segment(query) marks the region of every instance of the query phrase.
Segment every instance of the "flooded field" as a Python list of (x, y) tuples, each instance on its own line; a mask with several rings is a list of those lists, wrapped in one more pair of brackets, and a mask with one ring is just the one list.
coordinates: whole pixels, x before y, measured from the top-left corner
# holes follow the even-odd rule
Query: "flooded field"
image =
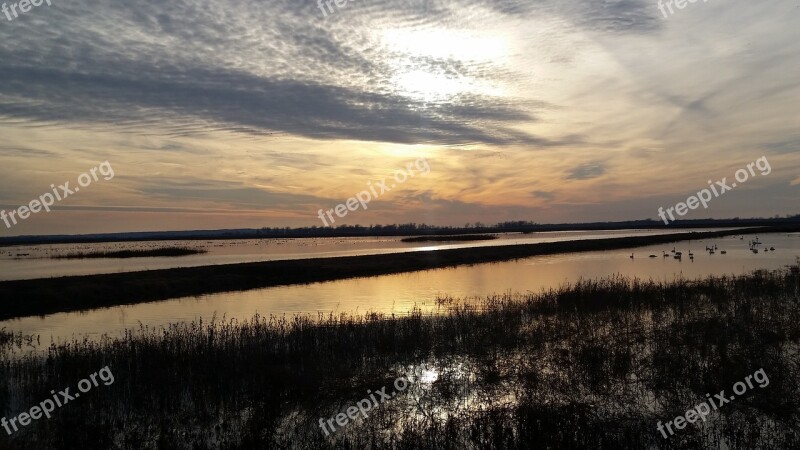
[[(274, 315), (347, 313), (358, 314), (373, 312), (406, 315), (415, 308), (427, 313), (441, 312), (441, 298), (452, 297), (474, 298), (496, 294), (538, 292), (582, 279), (592, 279), (618, 274), (644, 279), (671, 281), (678, 278), (694, 279), (711, 275), (744, 274), (756, 269), (778, 269), (795, 262), (800, 253), (800, 233), (761, 235), (760, 253), (753, 253), (748, 244), (752, 236), (681, 242), (673, 247), (684, 254), (681, 259), (675, 259), (672, 246), (659, 245), (628, 250), (575, 253), (527, 258), (513, 261), (354, 279), (217, 294), (73, 313), (62, 313), (41, 317), (30, 317), (0, 322), (0, 328), (40, 335), (46, 342), (84, 336), (97, 337), (103, 334), (118, 336), (126, 330), (142, 326), (158, 327), (178, 322), (217, 318), (245, 320), (257, 313), (266, 316)], [(718, 250), (710, 255), (704, 248), (716, 246)]]
[[(203, 241), (157, 241), (110, 243), (35, 245), (25, 246), (0, 247), (0, 280), (31, 279), (75, 275), (110, 273), (263, 261), (352, 256), (456, 248), (464, 248), (566, 241), (573, 240), (679, 233), (693, 230), (620, 230), (612, 231), (543, 232), (526, 234), (518, 233), (500, 233), (497, 239), (489, 241), (447, 243), (403, 243), (400, 237), (323, 238), (223, 240)], [(154, 257), (115, 259), (57, 259), (62, 256), (79, 253), (110, 252), (152, 250), (166, 247), (191, 248), (205, 253), (178, 257)]]

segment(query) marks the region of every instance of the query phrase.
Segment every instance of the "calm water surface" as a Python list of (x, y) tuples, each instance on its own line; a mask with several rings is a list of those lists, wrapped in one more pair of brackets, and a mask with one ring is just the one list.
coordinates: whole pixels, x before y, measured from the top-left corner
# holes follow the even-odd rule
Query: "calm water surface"
[[(517, 233), (500, 233), (497, 240), (450, 243), (403, 243), (400, 237), (320, 238), (284, 239), (217, 240), (213, 241), (157, 241), (113, 243), (66, 244), (0, 247), (0, 280), (29, 279), (63, 276), (121, 272), (264, 261), (394, 253), (436, 249), (476, 247), (630, 236), (677, 233), (691, 230), (619, 230), (607, 231), (550, 232), (525, 234)], [(155, 257), (116, 259), (52, 259), (52, 257), (78, 253), (157, 249), (165, 247), (179, 247), (203, 250), (207, 253), (178, 257)]]
[[(677, 277), (696, 278), (710, 275), (741, 274), (757, 269), (777, 269), (793, 263), (800, 254), (800, 233), (760, 235), (761, 242), (777, 249), (769, 252), (752, 253), (747, 246), (750, 236), (678, 243), (675, 247), (685, 255), (681, 261), (671, 257), (672, 246), (660, 245), (629, 250), (576, 253), (528, 258), (515, 261), (422, 271), (410, 273), (218, 294), (136, 305), (116, 307), (80, 313), (66, 313), (0, 322), (0, 328), (41, 335), (43, 343), (49, 343), (51, 337), (56, 340), (85, 336), (116, 335), (128, 328), (156, 327), (175, 322), (219, 318), (247, 320), (257, 313), (262, 315), (383, 312), (403, 315), (415, 307), (432, 312), (436, 310), (436, 298), (440, 296), (477, 297), (506, 292), (535, 292), (585, 278), (594, 278), (620, 274), (642, 278), (669, 281)], [(703, 248), (716, 244), (720, 249), (711, 256)], [(694, 252), (696, 258), (692, 262), (687, 255), (690, 250)], [(666, 251), (670, 256), (663, 259), (661, 251)]]

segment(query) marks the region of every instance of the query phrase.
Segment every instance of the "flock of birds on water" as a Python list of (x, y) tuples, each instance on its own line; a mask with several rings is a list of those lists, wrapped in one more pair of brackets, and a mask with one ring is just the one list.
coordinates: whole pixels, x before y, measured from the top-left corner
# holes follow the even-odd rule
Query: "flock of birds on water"
[[(775, 251), (775, 248), (771, 246), (767, 249), (766, 245), (759, 241), (757, 235), (755, 239), (748, 242), (749, 248), (752, 253), (757, 254), (759, 253), (759, 246), (764, 245), (763, 252)], [(677, 260), (682, 260), (683, 252), (677, 251), (674, 246), (673, 248), (668, 254), (666, 251), (662, 251), (662, 257), (665, 259), (671, 256)], [(711, 255), (715, 254), (718, 250), (718, 246), (716, 244), (710, 247), (706, 246), (705, 250)], [(694, 253), (690, 250), (687, 255), (691, 261), (694, 261)], [(723, 255), (727, 254), (727, 250), (721, 250), (719, 253)], [(658, 256), (652, 253), (648, 258), (657, 258)], [(634, 259), (635, 255), (631, 252), (630, 259)], [(744, 236), (739, 236), (739, 240), (744, 240)]]

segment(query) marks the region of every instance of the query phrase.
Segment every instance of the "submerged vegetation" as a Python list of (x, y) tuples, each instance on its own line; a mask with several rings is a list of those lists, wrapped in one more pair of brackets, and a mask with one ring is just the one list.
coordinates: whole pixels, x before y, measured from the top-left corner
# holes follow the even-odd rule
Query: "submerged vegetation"
[[(0, 352), (0, 404), (6, 417), (16, 415), (48, 397), (49, 390), (67, 387), (108, 364), (117, 382), (58, 410), (50, 420), (39, 420), (10, 437), (0, 432), (0, 448), (61, 449), (106, 448), (454, 448), (797, 448), (800, 444), (800, 353), (800, 272), (794, 269), (691, 281), (654, 282), (620, 277), (583, 281), (539, 294), (494, 296), (474, 303), (446, 297), (439, 303), (448, 307), (439, 314), (339, 316), (258, 317), (246, 322), (219, 321), (172, 325), (161, 329), (144, 328), (120, 338), (52, 344), (45, 355)], [(771, 381), (712, 413), (704, 423), (690, 424), (666, 440), (656, 429), (657, 421), (669, 421), (701, 402), (762, 368)], [(317, 420), (334, 416), (407, 371), (408, 366), (425, 366), (424, 375), (405, 392), (326, 438)]]
[(99, 258), (116, 259), (146, 257), (178, 257), (206, 253), (208, 250), (177, 247), (162, 247), (164, 248), (134, 250), (104, 251), (81, 253), (73, 253), (62, 255), (56, 255), (51, 257), (51, 259), (80, 259)]
[(20, 332), (14, 333), (6, 330), (6, 328), (2, 328), (0, 331), (0, 354), (7, 354), (15, 349), (20, 350), (28, 348), (35, 348), (33, 342), (36, 341), (36, 346), (40, 345), (40, 337), (38, 336), (27, 335)]

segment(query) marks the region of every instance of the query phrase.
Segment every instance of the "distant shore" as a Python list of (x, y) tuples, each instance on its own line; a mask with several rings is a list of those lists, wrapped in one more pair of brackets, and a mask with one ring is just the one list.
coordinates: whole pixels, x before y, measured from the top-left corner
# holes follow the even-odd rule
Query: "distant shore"
[(440, 226), (413, 223), (403, 224), (362, 226), (358, 225), (345, 225), (337, 227), (327, 227), (236, 229), (108, 233), (75, 235), (47, 235), (35, 236), (29, 235), (0, 237), (0, 247), (28, 245), (85, 243), (142, 242), (153, 241), (239, 240), (250, 239), (304, 239), (361, 237), (450, 236), (475, 234), (528, 233), (580, 231), (648, 230), (707, 229), (766, 227), (800, 225), (800, 215), (785, 218), (723, 219), (697, 219), (676, 221), (668, 225), (659, 220), (639, 220), (611, 222), (544, 224), (521, 221), (505, 222), (489, 226), (478, 224), (462, 227)]
[(504, 261), (535, 256), (577, 252), (612, 250), (671, 243), (688, 240), (716, 238), (737, 235), (800, 231), (800, 225), (750, 228), (708, 232), (693, 232), (662, 235), (580, 240), (576, 241), (409, 252), (405, 253), (260, 262), (80, 276), (0, 282), (0, 297), (2, 301), (0, 320), (172, 299), (183, 297), (270, 287), (392, 274), (465, 265)]

